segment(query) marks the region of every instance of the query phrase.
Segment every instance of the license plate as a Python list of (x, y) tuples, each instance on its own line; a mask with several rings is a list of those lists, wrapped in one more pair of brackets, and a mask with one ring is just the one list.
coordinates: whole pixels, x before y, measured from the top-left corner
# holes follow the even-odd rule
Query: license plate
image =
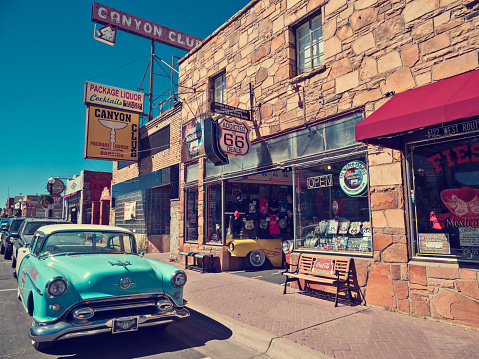
[(112, 332), (113, 334), (118, 333), (132, 331), (136, 331), (138, 328), (138, 317), (129, 317), (127, 318), (122, 318), (114, 319), (113, 321)]

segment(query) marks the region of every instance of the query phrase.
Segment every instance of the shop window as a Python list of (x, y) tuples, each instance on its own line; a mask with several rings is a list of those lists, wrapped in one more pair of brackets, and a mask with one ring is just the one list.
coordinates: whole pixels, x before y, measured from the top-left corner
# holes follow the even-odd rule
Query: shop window
[(215, 102), (222, 103), (226, 103), (226, 73), (224, 72), (219, 75), (213, 78), (214, 101)]
[(275, 170), (256, 174), (249, 175), (242, 178), (225, 183), (225, 215), (224, 219), (226, 243), (234, 239), (293, 239), (293, 207), (292, 170)]
[(321, 14), (309, 19), (296, 28), (295, 32), (296, 44), (297, 75), (307, 72), (319, 66), (324, 64), (323, 36), (322, 29), (322, 21)]
[(444, 140), (433, 143), (427, 143), (412, 145), (408, 147), (409, 159), (411, 165), (409, 195), (412, 211), (413, 252), (415, 256), (426, 257), (448, 258), (464, 261), (479, 262), (479, 135), (464, 138)]
[(198, 162), (194, 162), (196, 163), (192, 163), (186, 166), (186, 183), (195, 182), (193, 181), (198, 181), (199, 171), (199, 166)]
[(369, 210), (367, 164), (365, 155), (341, 160), (327, 162), (308, 167), (297, 168), (295, 172), (295, 188), (297, 195), (297, 224), (295, 244), (295, 248), (322, 251), (331, 251), (371, 253), (372, 249), (372, 237)]
[(185, 227), (185, 237), (186, 241), (194, 242), (198, 242), (198, 196), (199, 192), (198, 188), (186, 188), (185, 191), (186, 204)]
[(153, 235), (170, 235), (170, 229), (171, 214), (170, 207), (170, 186), (161, 186), (163, 187), (154, 188), (146, 190), (145, 199), (145, 220), (148, 234)]
[(209, 243), (213, 243), (222, 244), (222, 187), (221, 183), (216, 183), (214, 184), (207, 184), (207, 226), (206, 241)]

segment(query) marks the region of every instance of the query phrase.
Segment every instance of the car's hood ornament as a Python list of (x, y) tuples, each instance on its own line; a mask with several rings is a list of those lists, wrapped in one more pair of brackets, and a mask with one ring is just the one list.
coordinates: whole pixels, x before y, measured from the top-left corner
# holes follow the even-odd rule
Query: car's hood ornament
[(113, 266), (122, 266), (128, 271), (129, 271), (127, 267), (128, 265), (132, 265), (131, 264), (129, 261), (123, 262), (119, 260), (115, 262), (113, 262), (109, 261), (109, 264)]

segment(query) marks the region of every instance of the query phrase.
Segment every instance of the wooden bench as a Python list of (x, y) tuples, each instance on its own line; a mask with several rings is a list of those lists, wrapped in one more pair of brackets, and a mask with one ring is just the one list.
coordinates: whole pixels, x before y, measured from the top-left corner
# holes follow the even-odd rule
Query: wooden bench
[[(351, 259), (336, 257), (327, 257), (315, 254), (301, 253), (297, 265), (291, 265), (290, 269), (282, 273), (286, 278), (283, 294), (286, 294), (287, 283), (296, 281), (300, 290), (305, 290), (309, 283), (316, 283), (336, 287), (335, 307), (337, 307), (338, 297), (339, 292), (348, 291), (349, 301), (353, 301), (349, 280), (349, 276)], [(305, 280), (305, 289), (301, 288), (300, 279)], [(292, 267), (296, 267), (295, 271), (291, 271)]]
[[(206, 268), (205, 267), (205, 257), (209, 257), (209, 271), (212, 272), (213, 270), (213, 262), (214, 254), (210, 253), (188, 252), (179, 252), (180, 256), (184, 256), (185, 258), (185, 269), (199, 269), (201, 268), (201, 272), (204, 273)], [(189, 258), (192, 257), (193, 259), (193, 263), (189, 265)], [(201, 259), (201, 266), (200, 265), (197, 261), (197, 260)]]

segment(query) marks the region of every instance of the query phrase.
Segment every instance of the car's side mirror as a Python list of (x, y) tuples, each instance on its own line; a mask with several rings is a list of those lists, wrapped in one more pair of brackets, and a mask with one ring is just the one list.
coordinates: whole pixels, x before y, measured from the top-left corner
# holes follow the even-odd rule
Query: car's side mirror
[(142, 250), (140, 250), (139, 254), (140, 256), (144, 257), (145, 252), (144, 252), (143, 248)]

